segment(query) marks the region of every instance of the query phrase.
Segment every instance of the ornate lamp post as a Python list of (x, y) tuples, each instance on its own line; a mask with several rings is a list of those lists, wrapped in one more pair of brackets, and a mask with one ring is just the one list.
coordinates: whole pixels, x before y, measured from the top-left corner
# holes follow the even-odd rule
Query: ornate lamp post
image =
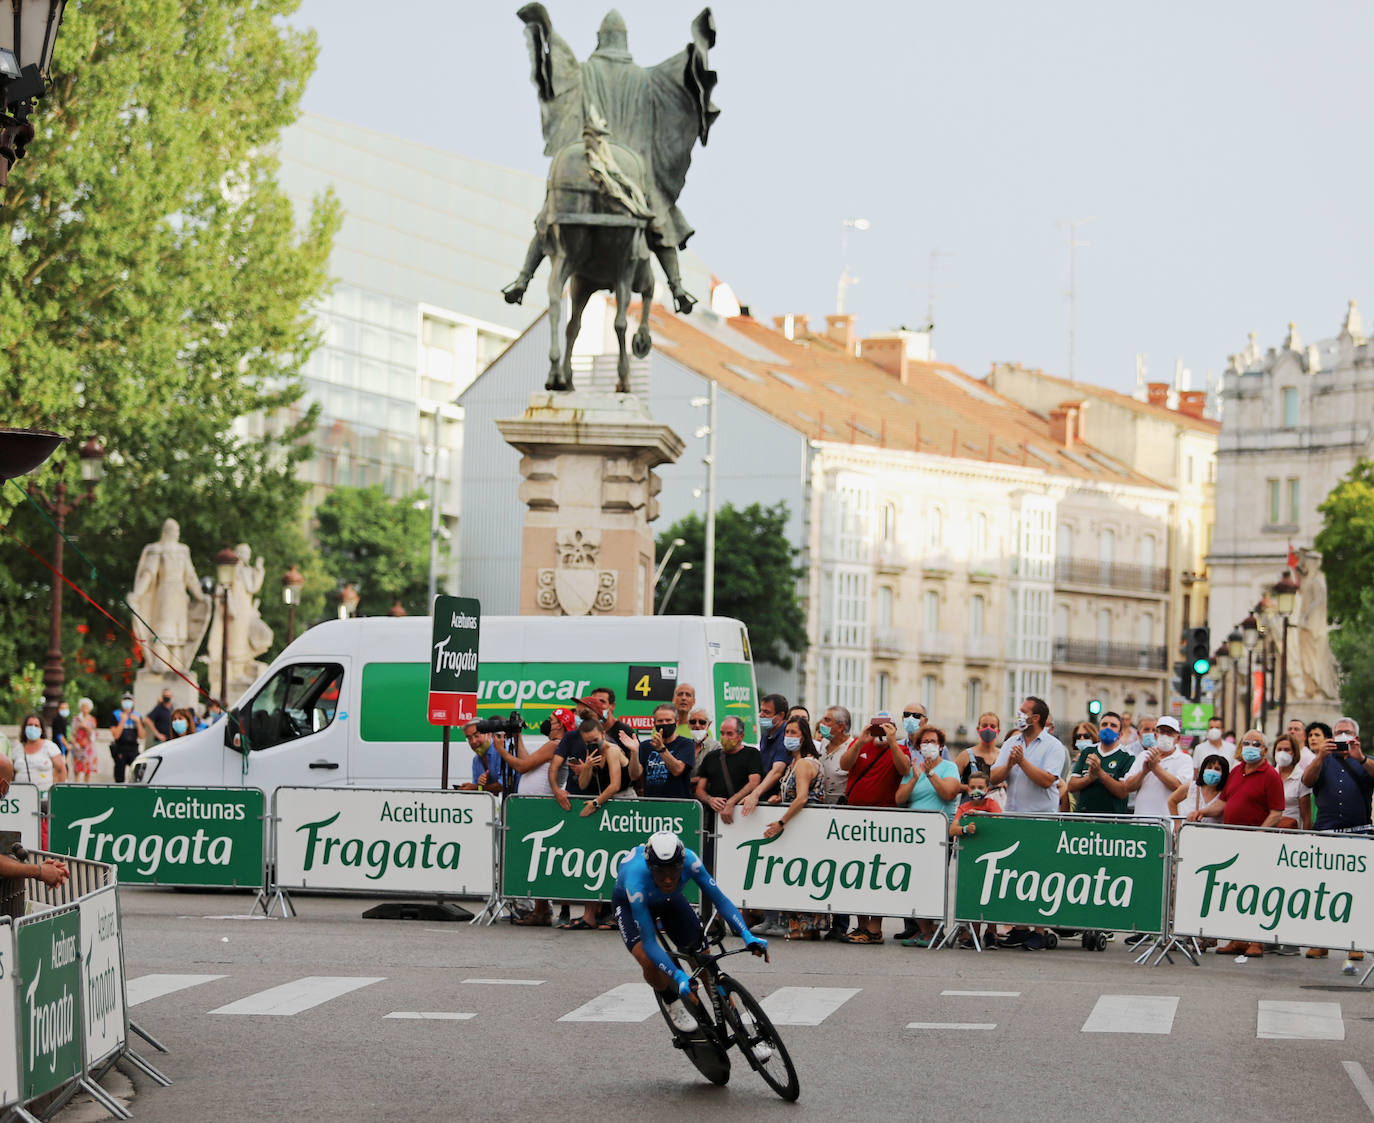
[(52, 517), (56, 528), (53, 552), (53, 573), (50, 606), (50, 639), (44, 663), (44, 697), (43, 710), (45, 721), (50, 722), (56, 715), (65, 685), (65, 670), (61, 644), (63, 606), (64, 536), (67, 516), (94, 498), (95, 487), (103, 475), (104, 448), (92, 438), (78, 449), (82, 482), (86, 484), (85, 492), (69, 497), (66, 482), (59, 477), (52, 500), (35, 484), (30, 485), (28, 491)]
[(1237, 724), (1237, 712), (1240, 693), (1240, 661), (1245, 652), (1243, 636), (1238, 628), (1233, 628), (1227, 639), (1227, 649), (1235, 677), (1234, 688), (1232, 692), (1230, 720), (1228, 724), (1232, 730), (1236, 730)]
[[(1246, 656), (1246, 701), (1245, 724), (1248, 729), (1254, 712), (1253, 683), (1253, 651), (1259, 640), (1260, 632), (1258, 623), (1252, 611), (1241, 624), (1242, 641)], [(1241, 736), (1241, 731), (1237, 729), (1237, 735)]]
[(238, 558), (233, 549), (227, 545), (216, 554), (216, 578), (221, 598), (221, 647), (220, 688), (219, 695), (222, 709), (227, 713), (229, 709), (227, 697), (227, 686), (229, 655), (229, 592), (238, 562)]
[(1272, 588), (1277, 610), (1282, 619), (1283, 631), (1281, 650), (1280, 690), (1278, 730), (1285, 729), (1288, 677), (1288, 632), (1291, 627), (1290, 616), (1294, 610), (1299, 586), (1293, 579), (1289, 570), (1285, 570), (1281, 578)]
[(286, 642), (288, 645), (294, 640), (295, 613), (301, 598), (301, 590), (305, 582), (303, 575), (299, 572), (298, 568), (293, 564), (282, 578), (282, 585), (283, 601), (287, 607), (288, 613), (288, 625)]
[(0, 118), (0, 187), (6, 183), (9, 170), (17, 160), (24, 156), (27, 144), (33, 139), (34, 129), (28, 121), (34, 99), (41, 98), (47, 91), (47, 79), (66, 0), (10, 0), (8, 20), (0, 11)]
[(338, 619), (345, 620), (355, 617), (360, 599), (360, 595), (352, 582), (346, 582), (339, 594), (339, 600)]
[(1214, 707), (1214, 716), (1221, 718), (1225, 724), (1227, 710), (1227, 700), (1234, 692), (1234, 686), (1229, 677), (1232, 666), (1228, 648), (1222, 644), (1213, 655), (1213, 662), (1220, 676), (1221, 686), (1221, 695), (1220, 704)]

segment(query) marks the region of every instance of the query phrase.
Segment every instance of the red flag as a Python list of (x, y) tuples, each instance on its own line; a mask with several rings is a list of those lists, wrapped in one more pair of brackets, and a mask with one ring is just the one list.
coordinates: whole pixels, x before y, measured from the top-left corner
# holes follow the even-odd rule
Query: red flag
[(1299, 558), (1294, 548), (1290, 542), (1288, 546), (1287, 564), (1290, 569), (1296, 569), (1299, 564)]

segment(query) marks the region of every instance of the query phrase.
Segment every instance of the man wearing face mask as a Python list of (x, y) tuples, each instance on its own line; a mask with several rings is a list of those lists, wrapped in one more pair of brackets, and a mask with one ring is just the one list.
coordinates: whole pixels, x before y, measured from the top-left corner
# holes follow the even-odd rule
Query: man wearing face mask
[(1126, 789), (1137, 793), (1134, 813), (1139, 816), (1170, 818), (1168, 800), (1181, 786), (1186, 793), (1194, 778), (1192, 756), (1178, 745), (1181, 729), (1177, 719), (1163, 714), (1155, 722), (1155, 745), (1138, 756), (1123, 781)]
[(1222, 751), (1222, 744), (1224, 733), (1224, 720), (1215, 716), (1208, 719), (1208, 726), (1205, 736), (1197, 741), (1192, 750), (1192, 758), (1194, 766), (1194, 778), (1196, 778), (1202, 762), (1205, 757)]
[(989, 778), (990, 786), (995, 788), (1005, 783), (1007, 787), (1006, 811), (1057, 815), (1059, 806), (1059, 785), (1067, 764), (1068, 754), (1064, 745), (1045, 728), (1049, 720), (1048, 707), (1042, 699), (1030, 695), (1021, 703), (1014, 720), (1017, 731), (1005, 740)]
[(678, 735), (677, 711), (672, 704), (664, 703), (656, 707), (653, 714), (654, 729), (650, 738), (639, 744), (639, 761), (644, 775), (644, 793), (645, 797), (680, 798), (691, 798), (691, 774), (695, 761), (695, 746), (691, 738)]
[(156, 741), (162, 742), (167, 740), (171, 737), (172, 697), (170, 690), (164, 689), (157, 704), (150, 710), (146, 720), (151, 724)]
[(920, 756), (919, 749), (920, 732), (928, 723), (928, 718), (924, 706), (919, 703), (909, 703), (904, 707), (902, 720), (903, 740), (903, 745), (909, 756), (916, 760)]
[(124, 783), (127, 768), (139, 753), (144, 733), (152, 729), (145, 718), (133, 708), (133, 695), (126, 692), (121, 699), (120, 708), (114, 712), (110, 729), (112, 739), (110, 749), (114, 764), (114, 783)]
[(1309, 736), (1314, 729), (1326, 733), (1322, 723), (1315, 722), (1308, 726), (1309, 742), (1316, 745), (1313, 757), (1303, 771), (1302, 781), (1313, 791), (1316, 803), (1315, 830), (1366, 833), (1371, 830), (1371, 797), (1374, 793), (1374, 760), (1363, 753), (1354, 718), (1342, 717), (1336, 722), (1332, 738)]
[(1069, 792), (1078, 792), (1077, 812), (1087, 814), (1126, 814), (1128, 809), (1128, 794), (1123, 780), (1135, 763), (1135, 758), (1120, 746), (1118, 724), (1121, 719), (1114, 711), (1102, 714), (1097, 745), (1089, 736), (1076, 737), (1074, 747), (1079, 755), (1068, 783)]
[[(695, 771), (694, 784), (696, 798), (728, 824), (733, 822), (735, 808), (759, 783), (762, 773), (761, 759), (758, 748), (744, 744), (741, 719), (730, 715), (721, 721), (720, 742), (712, 749), (703, 750)], [(704, 714), (704, 710), (692, 712), (691, 719)]]
[(787, 699), (779, 694), (767, 694), (761, 700), (759, 706), (759, 747), (764, 773), (762, 780), (751, 795), (755, 802), (764, 799), (776, 789), (788, 767), (789, 757), (784, 744), (786, 717), (789, 709)]

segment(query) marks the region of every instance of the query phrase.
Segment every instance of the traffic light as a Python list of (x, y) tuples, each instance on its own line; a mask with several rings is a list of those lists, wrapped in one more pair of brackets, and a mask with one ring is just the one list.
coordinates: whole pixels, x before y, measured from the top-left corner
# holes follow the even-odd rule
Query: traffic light
[(1210, 630), (1207, 626), (1188, 628), (1185, 639), (1185, 654), (1192, 671), (1199, 679), (1206, 676), (1211, 668)]
[(1095, 724), (1102, 713), (1103, 707), (1102, 702), (1098, 699), (1091, 699), (1087, 705), (1087, 713)]
[(1195, 700), (1194, 675), (1192, 668), (1187, 662), (1175, 662), (1174, 667), (1174, 677), (1173, 686), (1174, 692), (1184, 699), (1190, 701)]

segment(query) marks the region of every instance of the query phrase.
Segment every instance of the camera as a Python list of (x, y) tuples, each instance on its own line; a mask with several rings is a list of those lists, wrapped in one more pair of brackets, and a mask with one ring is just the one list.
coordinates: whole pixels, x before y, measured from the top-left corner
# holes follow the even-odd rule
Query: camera
[(513, 738), (519, 734), (523, 728), (523, 719), (520, 711), (512, 711), (506, 718), (496, 717), (483, 718), (477, 721), (475, 727), (476, 732), (490, 734), (501, 732), (505, 733), (508, 738)]

